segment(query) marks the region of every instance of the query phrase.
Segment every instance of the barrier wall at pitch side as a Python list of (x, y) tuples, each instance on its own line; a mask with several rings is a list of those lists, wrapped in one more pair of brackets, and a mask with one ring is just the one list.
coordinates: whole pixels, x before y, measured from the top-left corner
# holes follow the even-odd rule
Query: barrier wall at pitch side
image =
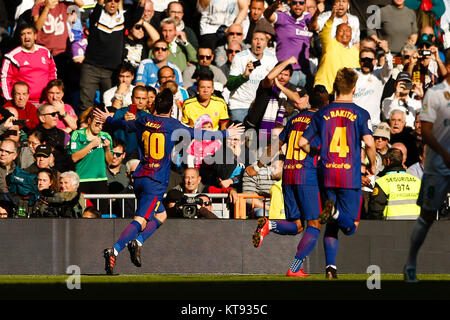
[[(256, 220), (198, 220), (168, 219), (146, 243), (142, 251), (143, 267), (137, 268), (131, 264), (126, 248), (118, 257), (115, 272), (122, 274), (151, 273), (222, 273), (245, 274), (285, 274), (295, 253), (300, 236), (281, 236), (270, 233), (260, 248), (254, 248), (251, 242), (251, 237), (256, 225)], [(74, 265), (80, 266), (82, 274), (104, 274), (104, 260), (101, 253), (105, 247), (111, 247), (130, 220), (124, 219), (0, 219), (0, 274), (65, 274), (67, 266)], [(378, 265), (383, 273), (401, 273), (409, 245), (410, 234), (414, 221), (366, 221), (362, 220), (356, 234), (349, 236), (339, 234), (340, 241), (337, 262), (339, 273), (366, 273), (368, 265)], [(450, 273), (450, 221), (438, 221), (432, 227), (419, 255), (419, 273)], [(317, 246), (305, 263), (305, 270), (310, 273), (323, 273), (325, 264), (322, 239), (324, 230), (322, 230)]]

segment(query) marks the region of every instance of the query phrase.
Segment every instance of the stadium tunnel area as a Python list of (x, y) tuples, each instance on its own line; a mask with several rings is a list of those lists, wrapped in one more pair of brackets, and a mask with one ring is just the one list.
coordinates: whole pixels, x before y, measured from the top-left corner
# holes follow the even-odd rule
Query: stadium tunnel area
[[(251, 237), (256, 225), (256, 220), (168, 219), (142, 249), (143, 266), (138, 269), (131, 263), (127, 249), (118, 256), (115, 272), (120, 274), (159, 273), (213, 273), (236, 274), (284, 274), (288, 268), (300, 236), (279, 236), (269, 233), (260, 248), (254, 248), (251, 242)], [(128, 223), (129, 219), (4, 219), (0, 220), (0, 256), (0, 274), (10, 275), (31, 274), (41, 275), (56, 274), (65, 274), (68, 266), (75, 265), (79, 267), (82, 274), (104, 274), (103, 248), (109, 247)], [(339, 233), (340, 245), (337, 261), (339, 273), (367, 273), (367, 268), (372, 265), (378, 265), (382, 273), (401, 273), (408, 252), (410, 234), (414, 221), (361, 221), (358, 231), (353, 235), (348, 237)], [(420, 273), (446, 273), (450, 268), (450, 221), (441, 220), (435, 223), (419, 255)], [(317, 246), (305, 263), (305, 270), (309, 273), (324, 273), (323, 228)]]

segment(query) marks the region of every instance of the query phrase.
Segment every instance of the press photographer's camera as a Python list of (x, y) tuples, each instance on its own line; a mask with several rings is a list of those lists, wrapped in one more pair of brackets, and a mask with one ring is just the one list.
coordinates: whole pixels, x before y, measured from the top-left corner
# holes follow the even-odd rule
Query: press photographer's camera
[(203, 200), (201, 198), (191, 197), (184, 195), (183, 198), (177, 205), (178, 210), (181, 210), (182, 216), (185, 218), (190, 218), (188, 219), (196, 218), (197, 216), (198, 210), (197, 205), (201, 205), (203, 204)]

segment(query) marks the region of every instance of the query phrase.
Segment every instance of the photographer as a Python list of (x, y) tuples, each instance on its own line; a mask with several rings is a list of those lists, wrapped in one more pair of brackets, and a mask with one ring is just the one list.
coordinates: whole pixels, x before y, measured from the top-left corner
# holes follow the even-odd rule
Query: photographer
[(200, 193), (208, 191), (209, 186), (205, 185), (201, 182), (202, 178), (200, 175), (199, 170), (195, 168), (185, 168), (183, 175), (183, 179), (181, 183), (173, 188), (186, 194), (193, 194)]
[(48, 169), (41, 169), (38, 174), (38, 196), (32, 210), (31, 217), (50, 217), (73, 218), (80, 218), (85, 210), (85, 200), (82, 194), (77, 190), (78, 182), (78, 177), (75, 172), (69, 171), (62, 173), (59, 179), (59, 192), (57, 192), (58, 186), (58, 179), (54, 172)]
[[(411, 56), (409, 65), (407, 67), (408, 73), (412, 75), (412, 79), (414, 83), (421, 83), (425, 91), (430, 87), (437, 83), (446, 76), (447, 70), (439, 55), (439, 51), (433, 40), (433, 35), (425, 33), (427, 29), (423, 29), (422, 34), (418, 41), (417, 47), (418, 51)], [(433, 28), (427, 32), (433, 32)]]
[(406, 126), (414, 128), (414, 124), (417, 113), (421, 110), (422, 106), (421, 100), (424, 94), (422, 86), (420, 83), (413, 83), (410, 74), (407, 72), (400, 72), (397, 77), (395, 84), (395, 93), (390, 97), (384, 99), (382, 103), (382, 113), (383, 121), (389, 121), (392, 111), (400, 110), (406, 113)]
[(215, 219), (219, 218), (212, 212), (212, 202), (210, 198), (205, 194), (198, 194), (194, 197), (190, 197), (185, 195), (181, 191), (173, 189), (167, 193), (165, 200), (165, 206), (167, 209), (168, 217), (175, 218), (186, 218), (190, 219), (201, 218)]

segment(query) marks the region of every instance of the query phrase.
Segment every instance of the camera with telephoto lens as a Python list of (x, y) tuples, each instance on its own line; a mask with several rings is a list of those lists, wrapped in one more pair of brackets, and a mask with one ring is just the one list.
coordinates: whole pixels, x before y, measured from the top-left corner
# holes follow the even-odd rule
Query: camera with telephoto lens
[(201, 198), (191, 197), (184, 195), (180, 202), (177, 205), (178, 210), (181, 210), (182, 216), (185, 218), (190, 218), (188, 219), (196, 218), (197, 216), (198, 208), (197, 210), (197, 205), (201, 205), (203, 204), (203, 200)]

